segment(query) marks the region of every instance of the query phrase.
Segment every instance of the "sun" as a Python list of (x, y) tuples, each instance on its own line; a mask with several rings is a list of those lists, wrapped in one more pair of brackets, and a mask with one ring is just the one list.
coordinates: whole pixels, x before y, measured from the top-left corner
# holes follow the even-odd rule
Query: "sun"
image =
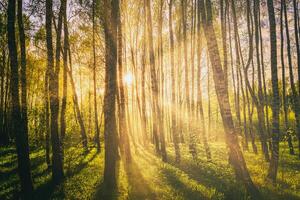
[(133, 76), (131, 72), (127, 72), (124, 76), (123, 78), (125, 86), (126, 85), (132, 85), (133, 81)]

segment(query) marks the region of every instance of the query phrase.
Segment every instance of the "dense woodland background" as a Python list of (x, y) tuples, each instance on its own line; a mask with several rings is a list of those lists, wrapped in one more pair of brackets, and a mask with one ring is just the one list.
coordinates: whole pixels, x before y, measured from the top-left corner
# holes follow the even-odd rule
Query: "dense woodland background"
[(300, 17), (299, 0), (75, 0), (0, 0), (0, 199), (232, 199), (300, 199)]

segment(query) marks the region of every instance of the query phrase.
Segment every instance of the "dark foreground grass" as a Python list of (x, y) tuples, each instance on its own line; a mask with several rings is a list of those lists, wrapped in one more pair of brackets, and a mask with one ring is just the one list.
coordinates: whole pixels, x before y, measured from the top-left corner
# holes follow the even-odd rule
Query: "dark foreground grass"
[[(44, 159), (45, 155), (44, 150), (40, 149), (33, 150), (30, 155), (35, 189), (35, 199), (134, 199), (138, 200), (149, 199), (242, 199), (249, 199), (241, 184), (235, 180), (232, 170), (228, 164), (225, 146), (223, 142), (216, 142), (211, 144), (212, 154), (213, 158), (211, 162), (207, 162), (202, 146), (198, 145), (198, 159), (194, 161), (188, 152), (188, 148), (184, 145), (181, 146), (182, 162), (178, 164), (174, 162), (174, 154), (172, 145), (168, 147), (168, 162), (164, 163), (157, 157), (153, 153), (151, 148), (147, 149), (139, 147), (133, 151), (133, 162), (129, 165), (124, 165), (121, 161), (118, 166), (118, 185), (116, 189), (105, 188), (103, 184), (103, 153), (97, 154), (95, 149), (91, 147), (89, 153), (84, 153), (81, 148), (68, 148), (65, 154), (65, 180), (58, 186), (53, 186), (51, 182), (51, 170), (48, 169)], [(268, 163), (264, 161), (262, 155), (256, 155), (251, 152), (244, 152), (251, 175), (255, 183), (259, 188), (264, 199), (300, 199), (300, 162), (297, 156), (292, 156), (288, 155), (287, 145), (281, 144), (281, 155), (278, 177), (278, 182), (275, 186), (265, 180), (268, 167)], [(0, 199), (17, 199), (19, 196), (19, 183), (17, 173), (16, 155), (14, 147), (7, 147), (0, 150), (1, 161), (0, 162)]]

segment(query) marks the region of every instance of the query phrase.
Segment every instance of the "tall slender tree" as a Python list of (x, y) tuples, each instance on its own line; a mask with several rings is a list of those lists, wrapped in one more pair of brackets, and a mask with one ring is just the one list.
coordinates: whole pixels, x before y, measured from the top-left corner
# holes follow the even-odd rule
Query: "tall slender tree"
[(202, 24), (208, 48), (209, 53), (209, 57), (211, 61), (212, 65), (214, 83), (221, 114), (224, 128), (226, 136), (226, 142), (229, 149), (229, 156), (230, 164), (232, 165), (236, 175), (239, 180), (242, 181), (245, 187), (249, 193), (254, 198), (259, 198), (260, 195), (258, 190), (252, 181), (250, 176), (242, 153), (239, 145), (236, 130), (234, 126), (230, 107), (229, 100), (228, 91), (225, 82), (224, 72), (222, 68), (219, 51), (214, 28), (212, 21), (212, 12), (211, 1), (209, 0), (205, 1), (201, 0), (200, 5), (202, 9), (201, 16), (202, 20)]
[(281, 51), (281, 59), (282, 77), (282, 101), (284, 116), (284, 127), (287, 134), (287, 139), (289, 147), (289, 151), (291, 155), (294, 155), (294, 147), (293, 147), (291, 134), (290, 134), (287, 132), (289, 127), (288, 122), (288, 108), (287, 104), (286, 85), (286, 77), (285, 72), (286, 74), (284, 55), (284, 38), (283, 15), (283, 1), (281, 1), (280, 18), (280, 33), (281, 43), (280, 47)]
[(61, 137), (62, 153), (62, 155), (64, 150), (63, 148), (65, 135), (66, 133), (66, 122), (65, 118), (67, 103), (67, 81), (68, 61), (68, 36), (67, 13), (66, 11), (67, 7), (67, 0), (63, 0), (62, 3), (64, 7), (63, 12), (63, 25), (64, 33), (63, 52), (63, 88), (62, 97), (60, 121), (61, 123), (61, 133), (60, 131)]
[[(247, 110), (248, 110), (249, 122), (250, 127), (249, 130), (253, 151), (256, 155), (258, 153), (256, 144), (255, 143), (255, 137), (253, 129), (253, 116), (252, 118), (253, 112), (253, 105), (251, 110), (250, 105), (250, 100), (249, 96), (251, 95), (253, 100), (257, 103), (257, 100), (254, 93), (254, 90), (252, 90), (248, 77), (248, 68), (249, 70), (251, 63), (253, 67), (253, 23), (251, 11), (251, 4), (249, 0), (247, 0), (247, 26), (248, 38), (249, 46), (248, 59), (244, 67), (244, 77), (246, 88), (246, 94), (248, 107)], [(254, 73), (252, 73), (252, 81), (254, 81)]]
[(96, 72), (96, 68), (97, 64), (96, 59), (96, 54), (95, 35), (95, 27), (96, 29), (95, 22), (95, 14), (96, 16), (95, 10), (96, 4), (96, 0), (93, 0), (92, 9), (92, 15), (93, 33), (92, 39), (93, 49), (93, 88), (94, 104), (94, 108), (95, 132), (95, 141), (97, 146), (97, 150), (99, 153), (101, 149), (100, 140), (100, 132), (98, 122), (98, 117), (97, 98), (97, 93)]
[(21, 78), (20, 76), (21, 84), (21, 108), (22, 112), (21, 112), (23, 123), (22, 121), (24, 131), (27, 136), (28, 134), (28, 125), (27, 106), (27, 90), (26, 63), (26, 51), (25, 36), (23, 18), (23, 10), (22, 12), (23, 4), (23, 0), (19, 0), (17, 6), (18, 7), (17, 12), (18, 24), (20, 51), (21, 57), (20, 55), (21, 61)]
[(105, 45), (105, 83), (104, 106), (104, 126), (105, 152), (104, 182), (106, 184), (107, 188), (111, 189), (116, 187), (116, 172), (118, 152), (118, 135), (117, 130), (116, 117), (115, 113), (116, 109), (117, 79), (117, 33), (118, 5), (119, 7), (118, 0), (104, 0), (104, 7), (106, 8), (104, 12), (104, 23)]
[[(12, 127), (15, 134), (16, 142), (18, 165), (18, 173), (20, 178), (21, 184), (21, 190), (26, 200), (32, 198), (33, 184), (31, 174), (29, 154), (28, 135), (27, 128), (23, 128), (28, 125), (23, 123), (26, 121), (22, 119), (22, 109), (20, 105), (19, 85), (18, 62), (16, 39), (15, 33), (16, 33), (15, 25), (16, 11), (16, 0), (8, 0), (7, 19), (7, 24), (8, 44), (10, 63), (11, 76), (10, 78), (12, 109)], [(22, 1), (18, 1), (18, 16), (19, 30), (21, 30), (22, 38), (21, 42), (25, 42), (25, 38), (23, 26), (23, 21), (22, 16)], [(26, 66), (25, 47), (25, 43), (21, 43), (22, 55), (22, 72), (26, 71)], [(26, 80), (25, 85), (22, 79), (22, 86), (26, 88)], [(23, 99), (22, 103), (26, 103)]]
[(277, 173), (279, 156), (279, 106), (280, 100), (279, 96), (278, 81), (277, 58), (277, 48), (276, 27), (276, 23), (274, 9), (273, 0), (267, 0), (269, 18), (270, 28), (270, 41), (271, 51), (270, 50), (271, 67), (272, 90), (273, 97), (272, 95), (272, 114), (273, 112), (272, 121), (272, 145), (271, 158), (268, 176), (270, 178), (275, 182)]
[(118, 78), (119, 90), (119, 122), (120, 146), (121, 152), (124, 157), (126, 162), (131, 162), (131, 156), (130, 143), (128, 135), (128, 131), (126, 123), (126, 110), (124, 85), (123, 66), (122, 51), (123, 47), (122, 44), (123, 40), (122, 35), (121, 12), (120, 7), (121, 2), (118, 1), (120, 0), (116, 0), (118, 4), (117, 13), (118, 18), (117, 19), (117, 31), (118, 47), (117, 45), (118, 51), (118, 72), (119, 80)]
[(53, 156), (52, 157), (52, 177), (54, 182), (56, 183), (60, 182), (64, 175), (63, 169), (63, 165), (61, 151), (61, 147), (59, 135), (58, 130), (58, 111), (59, 107), (58, 92), (58, 71), (54, 67), (53, 45), (52, 36), (52, 24), (53, 12), (52, 7), (53, 3), (52, 0), (46, 0), (46, 33), (47, 55), (47, 67), (49, 71), (49, 85), (50, 107), (51, 115), (50, 120), (51, 140)]
[[(171, 74), (172, 94), (171, 99), (172, 97), (172, 106), (176, 106), (176, 99), (175, 95), (176, 95), (175, 76), (175, 70), (174, 51), (174, 44), (173, 25), (173, 16), (172, 14), (173, 2), (174, 4), (173, 0), (170, 0), (169, 5), (169, 28), (170, 48), (170, 56), (171, 70)], [(176, 110), (174, 109), (172, 109), (172, 116), (171, 114), (172, 120), (171, 124), (172, 128), (171, 129), (173, 138), (174, 148), (175, 148), (176, 162), (178, 162), (179, 163), (181, 159), (180, 156), (180, 151), (179, 140), (178, 131), (176, 127)]]

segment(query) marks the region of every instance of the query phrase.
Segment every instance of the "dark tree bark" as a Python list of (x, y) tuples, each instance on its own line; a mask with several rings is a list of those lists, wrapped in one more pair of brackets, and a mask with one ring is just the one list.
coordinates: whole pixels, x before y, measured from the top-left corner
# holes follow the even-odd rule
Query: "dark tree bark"
[(65, 117), (67, 101), (67, 81), (68, 61), (68, 35), (67, 16), (66, 11), (67, 7), (67, 0), (64, 0), (60, 3), (62, 3), (63, 9), (63, 18), (64, 36), (63, 55), (63, 86), (61, 110), (60, 123), (61, 121), (61, 139), (62, 151), (62, 155), (64, 155), (64, 140), (66, 132), (66, 122)]
[(104, 182), (108, 188), (115, 188), (117, 183), (116, 176), (116, 172), (118, 152), (118, 137), (115, 110), (116, 112), (116, 105), (117, 83), (117, 32), (118, 4), (118, 0), (104, 0), (104, 7), (106, 8), (104, 12), (104, 22), (105, 44), (105, 84), (104, 107), (104, 130), (105, 148), (106, 146), (105, 153)]
[(221, 62), (215, 31), (212, 22), (212, 14), (211, 1), (207, 0), (205, 4), (203, 0), (201, 0), (200, 5), (202, 8), (201, 17), (202, 15), (202, 24), (207, 43), (209, 54), (210, 59), (212, 64), (213, 76), (215, 84), (215, 88), (222, 118), (224, 128), (226, 136), (226, 142), (229, 149), (229, 157), (230, 163), (233, 167), (238, 180), (242, 181), (242, 182), (249, 193), (255, 200), (260, 197), (259, 191), (253, 183), (248, 171), (244, 158), (239, 145), (236, 130), (234, 126), (230, 107), (228, 91), (225, 82), (225, 77)]
[(4, 103), (4, 110), (3, 129), (4, 133), (6, 133), (7, 134), (3, 137), (7, 137), (8, 143), (10, 142), (10, 137), (12, 136), (11, 123), (9, 122), (10, 118), (10, 109), (9, 111), (10, 100), (9, 100), (11, 95), (10, 94), (10, 70), (10, 60), (8, 60), (6, 68), (5, 76), (6, 76), (5, 86)]
[[(4, 46), (5, 46), (4, 42), (2, 43), (0, 43), (0, 46), (2, 50), (1, 52), (0, 69), (0, 95), (1, 93), (0, 102), (0, 145), (7, 145), (5, 144), (9, 142), (7, 140), (5, 137), (3, 122), (4, 120), (4, 96), (5, 98), (4, 92), (5, 94), (4, 87), (4, 82), (5, 74), (4, 74), (6, 63), (6, 59), (5, 50)], [(0, 17), (0, 32), (1, 30), (0, 39), (3, 40), (4, 40), (4, 34), (2, 33), (2, 29), (4, 29), (4, 21), (2, 17)]]
[[(6, 94), (5, 85), (5, 81), (6, 73), (5, 75), (6, 63), (6, 52), (4, 47), (4, 43), (0, 45), (2, 49), (1, 54), (1, 61), (0, 76), (1, 80), (0, 91), (1, 96), (0, 99), (0, 145), (8, 145), (9, 143), (9, 136), (7, 131), (5, 131), (5, 123), (4, 123), (6, 116), (4, 110), (5, 112), (5, 92)], [(1, 20), (2, 20), (0, 17), (0, 26), (4, 26), (4, 25)]]
[(7, 32), (6, 31), (5, 21), (4, 17), (0, 17), (0, 24), (1, 30), (0, 28), (1, 33), (0, 38), (2, 42), (0, 43), (1, 53), (0, 75), (1, 79), (0, 94), (2, 94), (0, 98), (0, 145), (8, 145), (9, 143), (9, 133), (4, 129), (6, 129), (5, 122), (7, 117), (5, 112), (6, 108), (6, 103), (5, 105), (6, 99), (6, 95), (7, 89), (6, 91), (7, 84), (6, 84), (9, 79), (7, 75), (6, 74), (9, 69), (9, 60), (7, 55), (6, 54), (7, 50), (6, 46), (7, 42), (7, 35), (3, 33)]
[(269, 0), (267, 1), (269, 17), (270, 29), (270, 43), (271, 49), (270, 53), (271, 65), (271, 69), (272, 91), (273, 95), (272, 102), (272, 111), (273, 115), (272, 120), (272, 147), (270, 164), (269, 168), (268, 177), (272, 179), (274, 183), (276, 180), (278, 166), (279, 154), (279, 109), (280, 109), (279, 105), (280, 101), (279, 96), (278, 82), (277, 63), (277, 52), (276, 23), (273, 2), (273, 0)]
[(46, 32), (47, 54), (47, 62), (49, 73), (49, 85), (50, 107), (51, 115), (50, 120), (51, 140), (53, 156), (52, 157), (52, 176), (54, 183), (60, 182), (64, 175), (63, 169), (63, 165), (61, 151), (61, 147), (59, 135), (58, 130), (58, 111), (59, 107), (58, 92), (58, 71), (54, 67), (53, 45), (52, 40), (52, 20), (53, 16), (52, 5), (52, 0), (46, 0)]
[(27, 87), (26, 68), (26, 53), (25, 36), (23, 20), (22, 5), (23, 1), (21, 0), (19, 0), (18, 3), (18, 12), (17, 10), (18, 26), (19, 34), (21, 61), (21, 74), (20, 72), (21, 78), (20, 76), (21, 84), (21, 109), (22, 123), (25, 134), (28, 135), (28, 125), (27, 106)]
[[(10, 62), (11, 75), (10, 79), (12, 108), (12, 123), (13, 133), (15, 134), (16, 142), (17, 153), (18, 167), (18, 173), (20, 178), (21, 186), (21, 191), (24, 198), (28, 199), (32, 198), (33, 184), (31, 176), (30, 161), (29, 156), (28, 133), (24, 127), (24, 120), (22, 120), (22, 110), (20, 104), (19, 85), (18, 64), (17, 49), (16, 45), (15, 28), (15, 22), (16, 0), (8, 0), (7, 19), (7, 25), (8, 43)], [(19, 1), (18, 6), (18, 15), (22, 15), (22, 11), (20, 14), (20, 5), (22, 10), (22, 1)], [(25, 53), (26, 52), (22, 52), (23, 57), (21, 58), (24, 59)], [(22, 16), (17, 19), (22, 21)], [(24, 23), (19, 21), (19, 25)], [(25, 40), (25, 36), (24, 38), (23, 43)], [(25, 50), (23, 47), (22, 51)]]

